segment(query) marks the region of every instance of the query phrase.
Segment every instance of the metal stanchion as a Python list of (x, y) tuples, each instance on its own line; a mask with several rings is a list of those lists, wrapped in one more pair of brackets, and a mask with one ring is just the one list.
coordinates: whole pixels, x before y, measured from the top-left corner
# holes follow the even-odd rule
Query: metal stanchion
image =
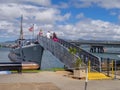
[(110, 72), (109, 68), (110, 70), (110, 64), (109, 66), (110, 62), (110, 60), (111, 59), (107, 58), (107, 76), (109, 76), (109, 70)]
[(87, 90), (87, 86), (88, 80), (88, 65), (86, 68), (86, 76), (85, 85), (85, 89), (83, 90)]
[(112, 59), (112, 78), (114, 78), (114, 61)]
[(115, 72), (114, 79), (116, 79), (116, 59), (115, 62)]
[(87, 64), (86, 69), (86, 75), (85, 86), (85, 90), (87, 90), (88, 77), (88, 65), (89, 61), (87, 57), (86, 60)]

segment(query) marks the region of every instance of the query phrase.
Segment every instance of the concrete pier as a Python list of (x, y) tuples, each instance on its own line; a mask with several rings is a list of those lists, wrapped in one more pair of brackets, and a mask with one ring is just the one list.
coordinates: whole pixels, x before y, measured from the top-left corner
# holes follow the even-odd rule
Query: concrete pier
[[(65, 71), (54, 72), (46, 71), (42, 71), (44, 72), (34, 73), (29, 73), (15, 74), (17, 73), (13, 74), (5, 75), (0, 75), (0, 89), (9, 90), (16, 90), (16, 89), (18, 85), (20, 87), (17, 90), (84, 90), (85, 82), (85, 80), (75, 79), (67, 76), (69, 73)], [(120, 84), (120, 80), (90, 80), (89, 79), (88, 84), (87, 90), (118, 90), (120, 89), (119, 82)], [(11, 86), (11, 85), (15, 87), (14, 88), (12, 87)]]

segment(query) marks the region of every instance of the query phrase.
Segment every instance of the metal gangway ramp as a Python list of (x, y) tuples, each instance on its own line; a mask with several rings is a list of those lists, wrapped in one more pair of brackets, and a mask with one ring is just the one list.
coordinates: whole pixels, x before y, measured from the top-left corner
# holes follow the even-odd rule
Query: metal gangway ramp
[[(51, 39), (46, 38), (48, 37), (38, 36), (38, 41), (43, 48), (50, 51), (50, 52), (62, 62), (66, 65), (64, 66), (67, 67), (69, 69), (75, 69), (75, 64), (77, 59), (80, 58), (81, 58), (83, 63), (86, 64), (87, 64), (88, 60), (92, 61), (91, 62), (91, 67), (92, 65), (91, 69), (101, 72), (101, 62), (100, 58), (94, 55), (93, 55), (77, 46), (66, 41), (62, 39), (61, 40), (60, 38), (58, 42), (55, 42)], [(71, 48), (75, 48), (76, 50), (76, 54), (74, 54), (70, 53), (69, 49)]]

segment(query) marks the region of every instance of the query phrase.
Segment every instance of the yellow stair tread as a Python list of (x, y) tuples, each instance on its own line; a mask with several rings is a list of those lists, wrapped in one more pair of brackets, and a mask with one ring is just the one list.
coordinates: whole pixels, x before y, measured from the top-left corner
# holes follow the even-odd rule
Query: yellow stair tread
[(96, 73), (92, 72), (90, 73), (88, 73), (88, 79), (91, 80), (101, 80), (108, 79), (112, 79), (112, 78), (107, 76), (102, 73), (100, 73), (94, 72)]

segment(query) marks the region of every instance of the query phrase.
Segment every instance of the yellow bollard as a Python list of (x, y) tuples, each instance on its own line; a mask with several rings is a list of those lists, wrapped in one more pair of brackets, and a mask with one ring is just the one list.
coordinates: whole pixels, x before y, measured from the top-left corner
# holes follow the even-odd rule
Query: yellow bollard
[(89, 73), (91, 68), (90, 65), (91, 63), (89, 59), (88, 64), (88, 71)]

